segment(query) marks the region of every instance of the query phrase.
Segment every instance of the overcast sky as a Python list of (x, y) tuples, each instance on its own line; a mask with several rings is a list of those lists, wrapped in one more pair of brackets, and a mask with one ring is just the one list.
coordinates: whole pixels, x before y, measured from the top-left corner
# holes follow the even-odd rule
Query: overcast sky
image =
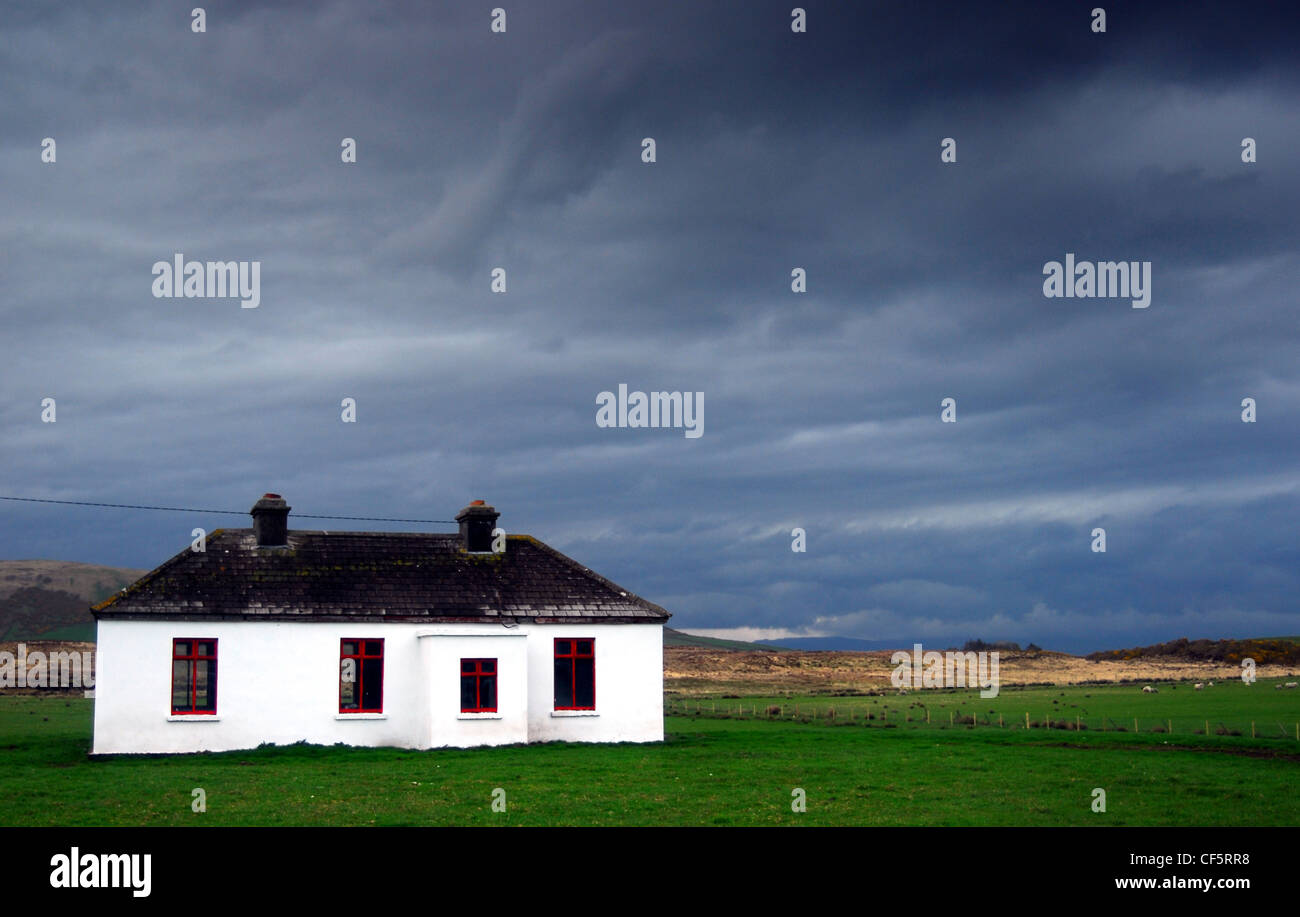
[[(206, 3), (206, 33), (190, 29), (192, 3), (8, 3), (0, 16), (0, 468), (0, 495), (245, 510), (265, 491), (281, 492), (297, 512), (449, 519), (472, 498), (494, 503), (508, 532), (529, 532), (674, 613), (673, 627), (949, 644), (980, 636), (1079, 651), (1173, 639), (1300, 633), (1300, 370), (1296, 291), (1300, 278), (1300, 33), (1289, 4), (1107, 4), (1106, 33), (1093, 33), (1088, 4), (807, 3), (807, 33), (791, 31), (791, 3), (506, 3), (506, 32), (490, 31), (492, 3)], [(0, 503), (0, 558), (57, 558), (151, 569), (187, 545), (192, 527), (249, 526), (248, 518)], [(1151, 262), (1151, 306), (1136, 310), (1126, 298), (1045, 298), (1043, 265), (1069, 253), (1079, 260)], [(260, 261), (261, 305), (244, 310), (236, 298), (155, 298), (153, 263), (186, 259)], [(618, 388), (704, 393), (703, 431), (599, 428), (596, 397)], [(296, 527), (411, 529), (409, 524), (301, 522)], [(342, 138), (356, 138), (357, 162), (341, 162)], [(941, 400), (956, 399), (957, 422), (940, 422)], [(807, 293), (791, 291), (792, 269), (807, 270)], [(489, 289), (495, 267), (506, 269), (507, 293)], [(340, 419), (345, 397), (356, 398), (356, 424)], [(56, 423), (41, 422), (43, 398), (55, 398)], [(1258, 162), (1242, 162), (1244, 137), (1256, 140)], [(958, 161), (941, 163), (941, 140), (951, 137)], [(1245, 397), (1256, 399), (1257, 422), (1241, 422)], [(56, 140), (56, 162), (41, 162), (43, 138)], [(806, 552), (791, 551), (793, 528), (806, 529)], [(641, 161), (645, 137), (656, 140), (656, 162)]]

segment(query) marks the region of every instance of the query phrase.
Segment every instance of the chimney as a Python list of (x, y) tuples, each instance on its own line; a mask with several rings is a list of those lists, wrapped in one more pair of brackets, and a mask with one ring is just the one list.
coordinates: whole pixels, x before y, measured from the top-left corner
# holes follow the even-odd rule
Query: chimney
[(287, 547), (287, 517), (291, 509), (279, 494), (267, 493), (255, 503), (249, 513), (253, 518), (253, 527), (258, 547)]
[(459, 531), (465, 551), (476, 553), (489, 553), (492, 549), (492, 532), (500, 515), (493, 507), (485, 504), (483, 500), (474, 500), (457, 514), (456, 520), (459, 524)]

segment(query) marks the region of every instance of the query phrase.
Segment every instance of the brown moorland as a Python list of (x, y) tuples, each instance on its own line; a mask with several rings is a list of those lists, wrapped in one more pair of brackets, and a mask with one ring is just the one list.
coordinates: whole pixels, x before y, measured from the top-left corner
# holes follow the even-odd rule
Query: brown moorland
[[(664, 647), (664, 683), (666, 692), (689, 696), (717, 694), (757, 695), (862, 693), (894, 690), (889, 677), (896, 667), (891, 661), (892, 651), (863, 652), (779, 650), (748, 652), (685, 646)], [(1095, 660), (1058, 652), (1042, 651), (1034, 652), (1002, 652), (999, 656), (999, 679), (1004, 685), (1120, 683), (1228, 679), (1241, 677), (1241, 665), (1172, 656), (1145, 657), (1117, 660)], [(1255, 676), (1263, 678), (1291, 675), (1298, 666), (1258, 665)]]

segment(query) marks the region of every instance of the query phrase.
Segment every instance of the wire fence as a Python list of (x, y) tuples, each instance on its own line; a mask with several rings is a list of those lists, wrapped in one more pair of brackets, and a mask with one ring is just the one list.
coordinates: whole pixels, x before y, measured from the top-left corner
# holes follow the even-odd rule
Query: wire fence
[(1257, 719), (1249, 720), (1180, 716), (1159, 718), (1148, 716), (1129, 717), (1025, 711), (1021, 714), (1002, 713), (980, 714), (945, 707), (934, 709), (868, 709), (860, 705), (830, 705), (791, 700), (777, 703), (759, 700), (733, 699), (674, 699), (665, 701), (665, 714), (671, 716), (758, 720), (776, 720), (833, 725), (930, 728), (985, 727), (1008, 730), (1033, 730), (1037, 729), (1193, 736), (1225, 736), (1300, 741), (1300, 720)]
[[(150, 505), (34, 498), (0, 495), (0, 501), (36, 504), (49, 504), (149, 511), (174, 512), (192, 514), (215, 514), (237, 516), (250, 516), (249, 510), (228, 510)], [(369, 521), (424, 524), (457, 524), (455, 520), (403, 518), (341, 515), (308, 514), (299, 512), (293, 514), (294, 518), (353, 521)]]

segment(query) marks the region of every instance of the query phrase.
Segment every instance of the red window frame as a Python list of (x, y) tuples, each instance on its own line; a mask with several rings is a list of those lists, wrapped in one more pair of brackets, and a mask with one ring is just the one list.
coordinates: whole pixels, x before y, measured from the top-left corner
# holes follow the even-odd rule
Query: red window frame
[[(574, 702), (570, 705), (560, 705), (557, 692), (554, 710), (596, 710), (595, 638), (554, 638), (554, 659), (568, 659), (573, 661), (570, 667), (570, 691), (569, 696)], [(579, 660), (591, 660), (591, 705), (577, 705), (577, 676)], [(567, 652), (560, 651), (567, 647)], [(586, 650), (581, 649), (585, 644)]]
[[(497, 678), (498, 672), (498, 660), (494, 658), (462, 658), (460, 668), (462, 690), (461, 713), (497, 713), (499, 703)], [(466, 678), (473, 678), (475, 703), (472, 707), (465, 706), (464, 691)], [(491, 679), (493, 683), (492, 692), (494, 702), (490, 707), (483, 704), (483, 687), (485, 679)]]
[[(339, 674), (339, 714), (383, 713), (384, 671), (384, 638), (340, 638)], [(364, 661), (379, 659), (379, 707), (369, 708), (364, 706), (365, 691), (364, 684), (366, 666)], [(344, 687), (343, 666), (346, 659), (356, 659), (355, 670), (356, 674), (354, 694), (357, 706), (345, 708), (343, 696)], [(344, 652), (348, 643), (355, 644), (357, 651), (350, 653)]]
[[(217, 673), (218, 641), (214, 638), (173, 638), (173, 645), (171, 661), (171, 684), (172, 688), (170, 708), (173, 715), (217, 715)], [(187, 671), (187, 695), (189, 699), (189, 706), (177, 708), (175, 704), (176, 680), (176, 662), (188, 662)], [(198, 662), (209, 662), (207, 691), (211, 701), (211, 709), (198, 709)], [(199, 644), (211, 644), (211, 653), (199, 653)], [(178, 645), (183, 643), (188, 644), (188, 653), (178, 654)]]

